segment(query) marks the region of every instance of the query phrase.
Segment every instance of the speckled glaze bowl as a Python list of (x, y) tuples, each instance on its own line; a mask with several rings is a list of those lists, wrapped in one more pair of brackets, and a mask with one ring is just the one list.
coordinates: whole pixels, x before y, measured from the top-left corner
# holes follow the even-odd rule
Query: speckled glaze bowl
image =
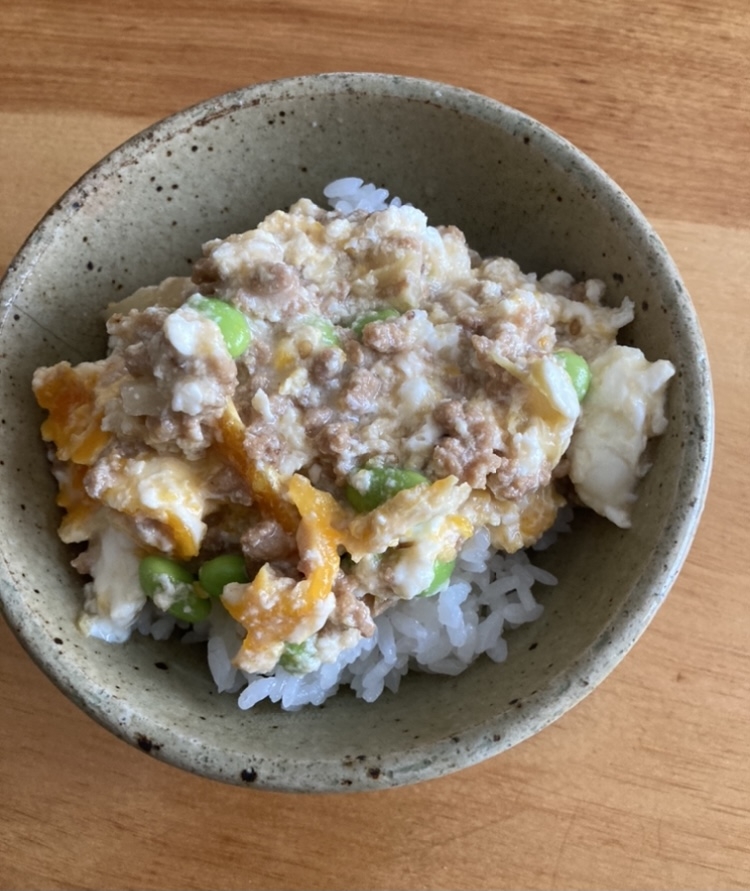
[[(680, 570), (698, 524), (709, 478), (713, 436), (712, 394), (705, 348), (690, 299), (667, 252), (640, 212), (603, 172), (569, 143), (527, 116), (486, 97), (427, 81), (373, 74), (328, 74), (254, 85), (185, 110), (133, 138), (92, 169), (51, 209), (16, 257), (2, 284), (0, 403), (3, 427), (0, 468), (0, 580), (5, 618), (31, 656), (68, 697), (115, 734), (161, 760), (218, 780), (276, 790), (311, 791), (376, 789), (434, 778), (494, 756), (539, 731), (591, 692), (622, 659), (652, 619)], [(669, 393), (669, 429), (655, 444), (653, 469), (641, 487), (632, 529), (625, 531), (582, 511), (563, 544), (539, 555), (538, 562), (559, 576), (559, 585), (540, 594), (546, 609), (540, 620), (509, 635), (509, 659), (501, 666), (483, 659), (457, 678), (410, 674), (397, 695), (387, 693), (370, 706), (344, 691), (321, 707), (286, 713), (265, 703), (243, 713), (232, 696), (215, 693), (201, 648), (135, 637), (123, 646), (81, 637), (75, 626), (82, 584), (55, 532), (60, 518), (29, 381), (36, 365), (101, 358), (106, 345), (100, 310), (107, 302), (171, 274), (188, 274), (205, 240), (250, 228), (269, 212), (304, 196), (321, 201), (324, 184), (346, 174), (377, 182), (426, 211), (432, 223), (456, 223), (482, 253), (507, 255), (540, 274), (555, 268), (604, 279), (612, 302), (630, 294), (638, 313), (626, 336), (651, 358), (668, 357), (678, 369)]]

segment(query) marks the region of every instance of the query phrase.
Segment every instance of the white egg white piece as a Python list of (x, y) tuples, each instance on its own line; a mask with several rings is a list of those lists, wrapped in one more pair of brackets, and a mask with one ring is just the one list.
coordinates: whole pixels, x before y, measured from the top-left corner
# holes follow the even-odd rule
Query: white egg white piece
[(570, 461), (570, 478), (580, 499), (583, 503), (622, 528), (631, 526), (630, 510), (636, 499), (636, 484), (648, 469), (642, 459), (648, 439), (664, 432), (667, 422), (664, 410), (666, 384), (676, 371), (668, 360), (649, 362), (638, 348), (614, 345), (591, 362), (592, 379), (589, 391), (584, 401), (582, 415), (573, 435), (568, 454)]

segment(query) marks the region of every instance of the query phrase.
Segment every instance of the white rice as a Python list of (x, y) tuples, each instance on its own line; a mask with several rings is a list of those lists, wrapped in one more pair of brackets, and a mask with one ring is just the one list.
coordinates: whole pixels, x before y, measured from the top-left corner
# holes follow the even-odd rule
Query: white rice
[(383, 210), (390, 206), (398, 207), (402, 205), (401, 198), (395, 197), (388, 201), (389, 191), (384, 188), (377, 188), (373, 183), (366, 183), (359, 177), (346, 177), (331, 182), (324, 188), (323, 193), (333, 209), (343, 214), (347, 214), (357, 211), (373, 212)]
[[(283, 710), (296, 710), (305, 705), (319, 705), (343, 686), (349, 686), (357, 697), (372, 703), (386, 690), (397, 692), (402, 677), (410, 670), (457, 676), (482, 655), (501, 663), (508, 657), (505, 632), (537, 619), (544, 610), (532, 591), (535, 584), (556, 585), (555, 576), (533, 565), (526, 550), (509, 556), (492, 550), (486, 530), (479, 530), (464, 546), (449, 584), (438, 594), (397, 604), (375, 619), (375, 634), (340, 654), (338, 659), (304, 675), (291, 674), (279, 666), (270, 676), (247, 674), (235, 668), (230, 660), (245, 633), (218, 604), (208, 623), (208, 663), (219, 691), (239, 693), (238, 706), (245, 710), (265, 699), (280, 704)], [(572, 511), (564, 510), (553, 534), (540, 543), (544, 548), (557, 533), (567, 531)], [(202, 629), (197, 629), (193, 639), (201, 635)]]

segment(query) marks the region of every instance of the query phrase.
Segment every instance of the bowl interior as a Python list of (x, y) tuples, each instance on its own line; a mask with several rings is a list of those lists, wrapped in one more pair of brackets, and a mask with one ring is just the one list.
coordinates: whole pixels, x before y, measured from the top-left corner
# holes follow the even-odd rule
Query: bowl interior
[[(0, 405), (3, 425), (0, 536), (3, 607), (8, 621), (36, 661), (78, 704), (121, 737), (172, 763), (223, 780), (280, 789), (311, 790), (366, 788), (418, 781), (476, 762), (528, 737), (574, 704), (610, 671), (641, 633), (674, 580), (698, 522), (710, 468), (712, 433), (711, 387), (703, 343), (688, 296), (662, 246), (633, 205), (593, 164), (558, 137), (523, 115), (482, 97), (431, 83), (389, 76), (328, 75), (255, 86), (187, 110), (131, 140), (84, 177), (48, 215), (17, 257), (2, 286)], [(344, 690), (324, 706), (287, 714), (268, 704), (241, 713), (233, 696), (214, 692), (202, 649), (136, 637), (120, 647), (81, 637), (74, 627), (82, 585), (56, 535), (59, 516), (29, 381), (36, 366), (102, 357), (106, 345), (100, 310), (110, 301), (173, 274), (188, 274), (205, 240), (253, 227), (268, 213), (305, 195), (322, 203), (325, 183), (347, 174), (373, 181), (426, 211), (431, 223), (457, 224), (477, 251), (514, 257), (526, 271), (546, 272), (556, 268), (605, 280), (612, 303), (628, 294), (636, 301), (637, 319), (624, 333), (652, 359), (667, 357), (678, 367), (669, 395), (670, 427), (653, 448), (653, 470), (643, 483), (631, 530), (625, 532), (582, 511), (564, 542), (538, 555), (537, 561), (560, 577), (559, 585), (541, 594), (546, 613), (535, 624), (511, 633), (509, 661), (499, 666), (482, 659), (458, 679), (409, 675), (398, 692), (367, 706)]]

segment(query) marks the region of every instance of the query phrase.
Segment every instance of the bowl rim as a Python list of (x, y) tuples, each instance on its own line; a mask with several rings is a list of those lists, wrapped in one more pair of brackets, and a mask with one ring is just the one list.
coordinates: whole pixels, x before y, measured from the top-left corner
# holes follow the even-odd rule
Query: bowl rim
[[(713, 460), (714, 422), (713, 390), (706, 347), (694, 307), (671, 256), (645, 215), (601, 167), (572, 143), (546, 125), (500, 100), (460, 87), (423, 78), (372, 72), (324, 72), (256, 82), (200, 101), (168, 115), (137, 132), (107, 154), (78, 178), (41, 218), (12, 259), (0, 283), (0, 331), (17, 295), (59, 226), (63, 226), (84, 204), (92, 178), (107, 176), (131, 162), (144, 148), (160, 145), (186, 129), (294, 91), (323, 89), (329, 93), (357, 90), (401, 100), (431, 99), (440, 105), (508, 129), (511, 124), (519, 138), (532, 132), (546, 153), (564, 154), (569, 174), (587, 182), (593, 181), (619, 200), (623, 214), (648, 235), (650, 246), (664, 276), (682, 295), (680, 310), (693, 335), (691, 361), (701, 366), (705, 386), (696, 396), (693, 412), (704, 433), (692, 471), (683, 471), (680, 501), (691, 504), (673, 528), (658, 556), (664, 567), (657, 585), (629, 595), (630, 617), (640, 616), (636, 632), (616, 614), (593, 645), (566, 668), (560, 686), (540, 691), (534, 699), (534, 711), (519, 717), (517, 734), (493, 741), (490, 722), (466, 731), (461, 761), (456, 763), (455, 746), (447, 740), (429, 745), (430, 760), (425, 762), (419, 747), (411, 748), (413, 767), (406, 779), (398, 765), (384, 765), (378, 782), (369, 781), (365, 773), (349, 787), (340, 786), (341, 763), (322, 765), (316, 761), (317, 772), (313, 784), (283, 778), (254, 786), (280, 791), (319, 792), (342, 788), (348, 791), (396, 786), (434, 778), (478, 763), (505, 750), (543, 729), (581, 701), (612, 671), (645, 631), (679, 574), (695, 537), (706, 501)], [(13, 584), (6, 555), (2, 552), (0, 562), (0, 611), (30, 657), (67, 695), (93, 719), (130, 744), (139, 745), (140, 727), (128, 730), (74, 682), (73, 674), (37, 641), (23, 635), (23, 599)], [(169, 733), (151, 716), (140, 716), (142, 725), (157, 727), (164, 745), (151, 755), (172, 765), (226, 782), (224, 771), (198, 769), (197, 750), (186, 749), (177, 730), (171, 745)]]

